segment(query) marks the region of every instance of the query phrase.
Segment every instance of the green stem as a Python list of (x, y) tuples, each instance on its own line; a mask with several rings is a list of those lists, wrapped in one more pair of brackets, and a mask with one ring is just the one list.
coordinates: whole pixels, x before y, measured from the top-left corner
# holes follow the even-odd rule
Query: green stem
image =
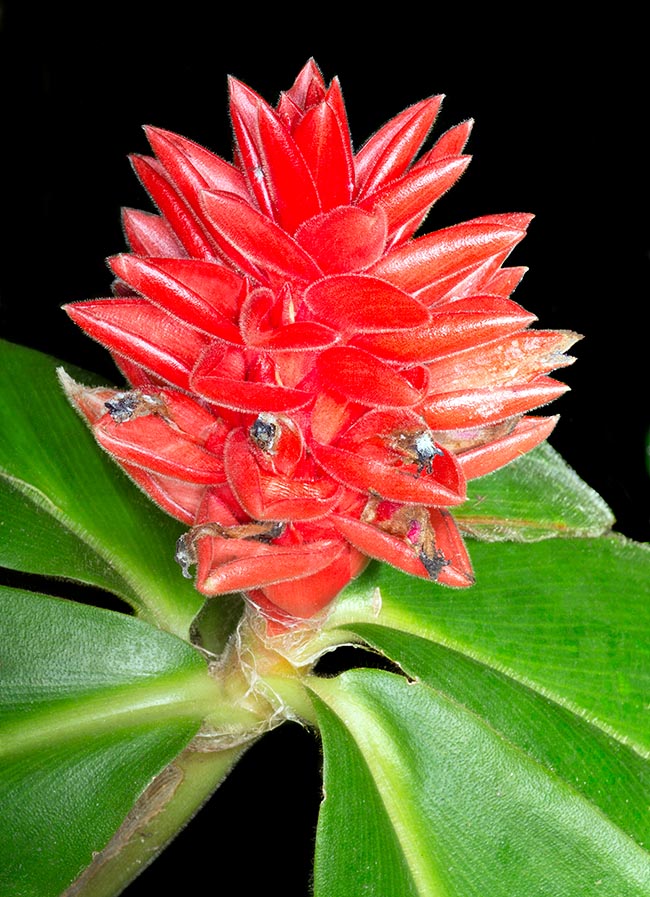
[(216, 789), (246, 749), (240, 747), (217, 752), (201, 753), (187, 750), (157, 776), (143, 794), (106, 848), (96, 855), (92, 863), (61, 897), (117, 897), (129, 883), (155, 859), (165, 847), (196, 813)]
[(281, 700), (284, 705), (299, 719), (314, 727), (318, 726), (312, 702), (302, 682), (296, 679), (277, 676), (267, 676), (263, 679), (267, 685)]

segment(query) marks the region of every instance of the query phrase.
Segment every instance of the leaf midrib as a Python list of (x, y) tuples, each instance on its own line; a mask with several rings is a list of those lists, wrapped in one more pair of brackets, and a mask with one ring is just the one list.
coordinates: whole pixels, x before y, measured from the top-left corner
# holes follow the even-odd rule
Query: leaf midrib
[[(425, 897), (447, 897), (448, 892), (437, 874), (431, 862), (425, 862), (431, 855), (421, 836), (422, 826), (408, 794), (398, 798), (401, 789), (393, 786), (398, 776), (391, 777), (387, 770), (391, 767), (397, 771), (400, 779), (405, 777), (398, 772), (403, 765), (397, 756), (393, 756), (393, 762), (388, 761), (390, 739), (382, 738), (383, 729), (376, 717), (364, 706), (356, 704), (354, 708), (355, 718), (363, 720), (357, 727), (364, 735), (363, 743), (357, 738), (336, 706), (336, 680), (332, 680), (323, 687), (324, 680), (311, 679), (310, 686), (337, 717), (357, 746), (389, 820), (417, 893)], [(367, 753), (373, 753), (375, 763), (371, 765)], [(381, 781), (377, 774), (380, 768), (382, 772)]]
[[(446, 897), (448, 891), (441, 882), (437, 883), (438, 890), (419, 890), (421, 879), (409, 861), (409, 850), (404, 848), (418, 844), (418, 834), (421, 829), (421, 822), (414, 820), (413, 831), (401, 833), (396, 822), (404, 806), (411, 803), (407, 797), (400, 803), (396, 801), (396, 811), (391, 809), (391, 804), (382, 790), (374, 770), (376, 766), (382, 766), (388, 751), (390, 739), (381, 739), (382, 728), (380, 723), (373, 728), (380, 736), (375, 738), (376, 745), (373, 750), (371, 738), (367, 738), (368, 750), (364, 750), (364, 738), (358, 738), (358, 732), (366, 736), (373, 731), (372, 723), (376, 717), (363, 705), (355, 701), (353, 712), (355, 719), (354, 727), (350, 728), (343, 714), (337, 709), (337, 679), (328, 680), (323, 690), (323, 680), (313, 680), (309, 684), (340, 721), (359, 751), (393, 828), (403, 856), (410, 871), (419, 894), (423, 897)], [(417, 686), (437, 696), (473, 718), (478, 725), (488, 730), (511, 751), (517, 754), (525, 765), (531, 765), (542, 771), (545, 777), (552, 780), (558, 788), (570, 793), (574, 798), (584, 804), (623, 839), (647, 862), (649, 854), (646, 848), (642, 846), (614, 820), (584, 794), (550, 768), (540, 762), (474, 710), (455, 697), (424, 681), (418, 681)], [(416, 848), (415, 855), (424, 857), (427, 850)], [(368, 753), (373, 755), (374, 764), (369, 763)], [(394, 676), (394, 673), (377, 673), (384, 676)]]
[(203, 669), (187, 672), (181, 676), (177, 673), (127, 687), (113, 686), (62, 702), (57, 707), (50, 704), (37, 705), (28, 715), (19, 714), (18, 718), (4, 727), (0, 741), (0, 757), (6, 759), (59, 744), (85, 739), (89, 736), (155, 723), (159, 724), (176, 720), (196, 720), (197, 726), (214, 706), (215, 687)]
[[(650, 760), (650, 751), (597, 716), (587, 711), (578, 704), (562, 696), (534, 680), (514, 671), (508, 666), (496, 662), (477, 651), (470, 649), (466, 643), (429, 631), (423, 632), (422, 624), (409, 618), (405, 611), (401, 609), (399, 620), (391, 618), (389, 612), (384, 611), (384, 619), (380, 622), (372, 621), (377, 625), (390, 630), (421, 637), (470, 659), (493, 671), (503, 675), (522, 685), (578, 717), (582, 720), (631, 750), (645, 760)], [(354, 624), (348, 624), (350, 630), (354, 632)], [(408, 629), (408, 623), (413, 627)]]

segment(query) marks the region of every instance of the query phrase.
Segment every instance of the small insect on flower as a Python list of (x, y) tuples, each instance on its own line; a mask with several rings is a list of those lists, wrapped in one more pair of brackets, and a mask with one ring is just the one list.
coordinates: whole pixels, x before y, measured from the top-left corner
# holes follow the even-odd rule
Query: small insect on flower
[(115, 422), (122, 423), (144, 415), (156, 413), (165, 415), (165, 404), (161, 397), (157, 396), (144, 394), (138, 390), (124, 392), (118, 392), (110, 399), (106, 401), (104, 405)]
[(134, 156), (133, 165), (158, 212), (124, 211), (124, 227), (131, 251), (109, 259), (117, 284), (114, 298), (71, 304), (66, 311), (85, 331), (108, 348), (130, 384), (128, 390), (89, 389), (62, 376), (68, 395), (87, 419), (98, 441), (153, 500), (188, 527), (175, 552), (185, 577), (196, 564), (196, 588), (209, 596), (242, 590), (266, 615), (282, 619), (310, 618), (325, 608), (371, 558), (387, 561), (410, 574), (461, 588), (473, 583), (471, 564), (452, 511), (466, 499), (466, 481), (496, 470), (547, 438), (557, 419), (528, 414), (566, 391), (549, 373), (573, 360), (564, 353), (578, 337), (570, 332), (530, 330), (534, 317), (510, 298), (525, 269), (505, 266), (509, 255), (523, 237), (531, 216), (520, 213), (491, 214), (415, 236), (433, 206), (466, 170), (470, 124), (464, 121), (425, 146), (442, 98), (428, 97), (395, 116), (354, 153), (339, 80), (327, 84), (312, 60), (273, 107), (235, 78), (230, 83), (234, 160), (227, 162), (190, 140), (160, 128), (145, 128), (155, 157)]
[(444, 456), (444, 452), (435, 444), (432, 434), (427, 430), (411, 434), (400, 433), (393, 437), (392, 446), (409, 460), (417, 464), (417, 473), (427, 472), (425, 473), (433, 476), (433, 462), (436, 456)]
[(249, 432), (252, 441), (263, 451), (269, 454), (274, 454), (276, 444), (279, 434), (279, 425), (276, 419), (271, 415), (262, 413), (256, 419), (251, 426)]

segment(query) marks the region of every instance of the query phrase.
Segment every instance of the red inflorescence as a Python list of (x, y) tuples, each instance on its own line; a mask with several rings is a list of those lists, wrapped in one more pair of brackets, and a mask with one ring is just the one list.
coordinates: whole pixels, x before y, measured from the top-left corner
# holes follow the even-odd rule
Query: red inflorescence
[(460, 587), (472, 584), (471, 564), (450, 509), (465, 501), (467, 480), (494, 471), (546, 439), (557, 419), (525, 414), (561, 395), (567, 387), (546, 375), (571, 360), (562, 354), (576, 339), (573, 333), (527, 330), (534, 317), (509, 298), (524, 269), (501, 267), (531, 219), (527, 214), (489, 215), (413, 238), (433, 203), (461, 176), (469, 161), (462, 152), (470, 130), (469, 122), (451, 129), (418, 158), (442, 98), (429, 98), (399, 113), (354, 154), (338, 80), (327, 86), (311, 60), (274, 109), (241, 82), (231, 81), (231, 111), (235, 141), (233, 165), (175, 133), (146, 128), (155, 158), (135, 157), (132, 163), (160, 214), (125, 210), (124, 227), (132, 251), (109, 260), (117, 279), (114, 298), (71, 304), (66, 311), (85, 331), (108, 348), (130, 383), (129, 390), (91, 389), (67, 381), (68, 394), (91, 425), (97, 441), (162, 508), (189, 526), (176, 554), (185, 571), (197, 562), (197, 589), (209, 596), (241, 590), (269, 616), (309, 618), (323, 608), (374, 557), (412, 574)]

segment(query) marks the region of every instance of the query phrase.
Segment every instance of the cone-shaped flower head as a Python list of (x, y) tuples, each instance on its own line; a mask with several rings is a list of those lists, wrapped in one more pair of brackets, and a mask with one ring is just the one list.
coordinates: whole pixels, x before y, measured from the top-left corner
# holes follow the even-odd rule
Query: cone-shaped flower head
[(274, 109), (239, 81), (231, 81), (231, 111), (235, 142), (232, 165), (179, 135), (147, 127), (154, 158), (134, 157), (134, 168), (158, 208), (158, 214), (125, 210), (123, 223), (132, 252), (109, 260), (116, 279), (115, 297), (70, 305), (67, 312), (85, 331), (109, 349), (131, 385), (126, 390), (90, 389), (67, 381), (68, 394), (92, 426), (97, 441), (162, 508), (189, 526), (176, 554), (185, 571), (197, 563), (197, 587), (208, 596), (242, 590), (269, 615), (306, 618), (323, 609), (370, 558), (382, 559), (413, 575), (460, 587), (472, 584), (471, 565), (451, 511), (466, 499), (466, 480), (497, 469), (546, 439), (556, 419), (527, 416), (527, 412), (559, 396), (566, 388), (547, 373), (571, 360), (562, 354), (576, 338), (572, 333), (527, 330), (534, 317), (509, 298), (524, 271), (502, 265), (524, 234), (530, 215), (492, 215), (413, 237), (434, 202), (460, 177), (469, 160), (462, 154), (470, 124), (455, 126), (421, 154), (442, 98), (429, 98), (399, 113), (354, 154), (338, 80), (326, 86), (314, 62), (308, 63)]

